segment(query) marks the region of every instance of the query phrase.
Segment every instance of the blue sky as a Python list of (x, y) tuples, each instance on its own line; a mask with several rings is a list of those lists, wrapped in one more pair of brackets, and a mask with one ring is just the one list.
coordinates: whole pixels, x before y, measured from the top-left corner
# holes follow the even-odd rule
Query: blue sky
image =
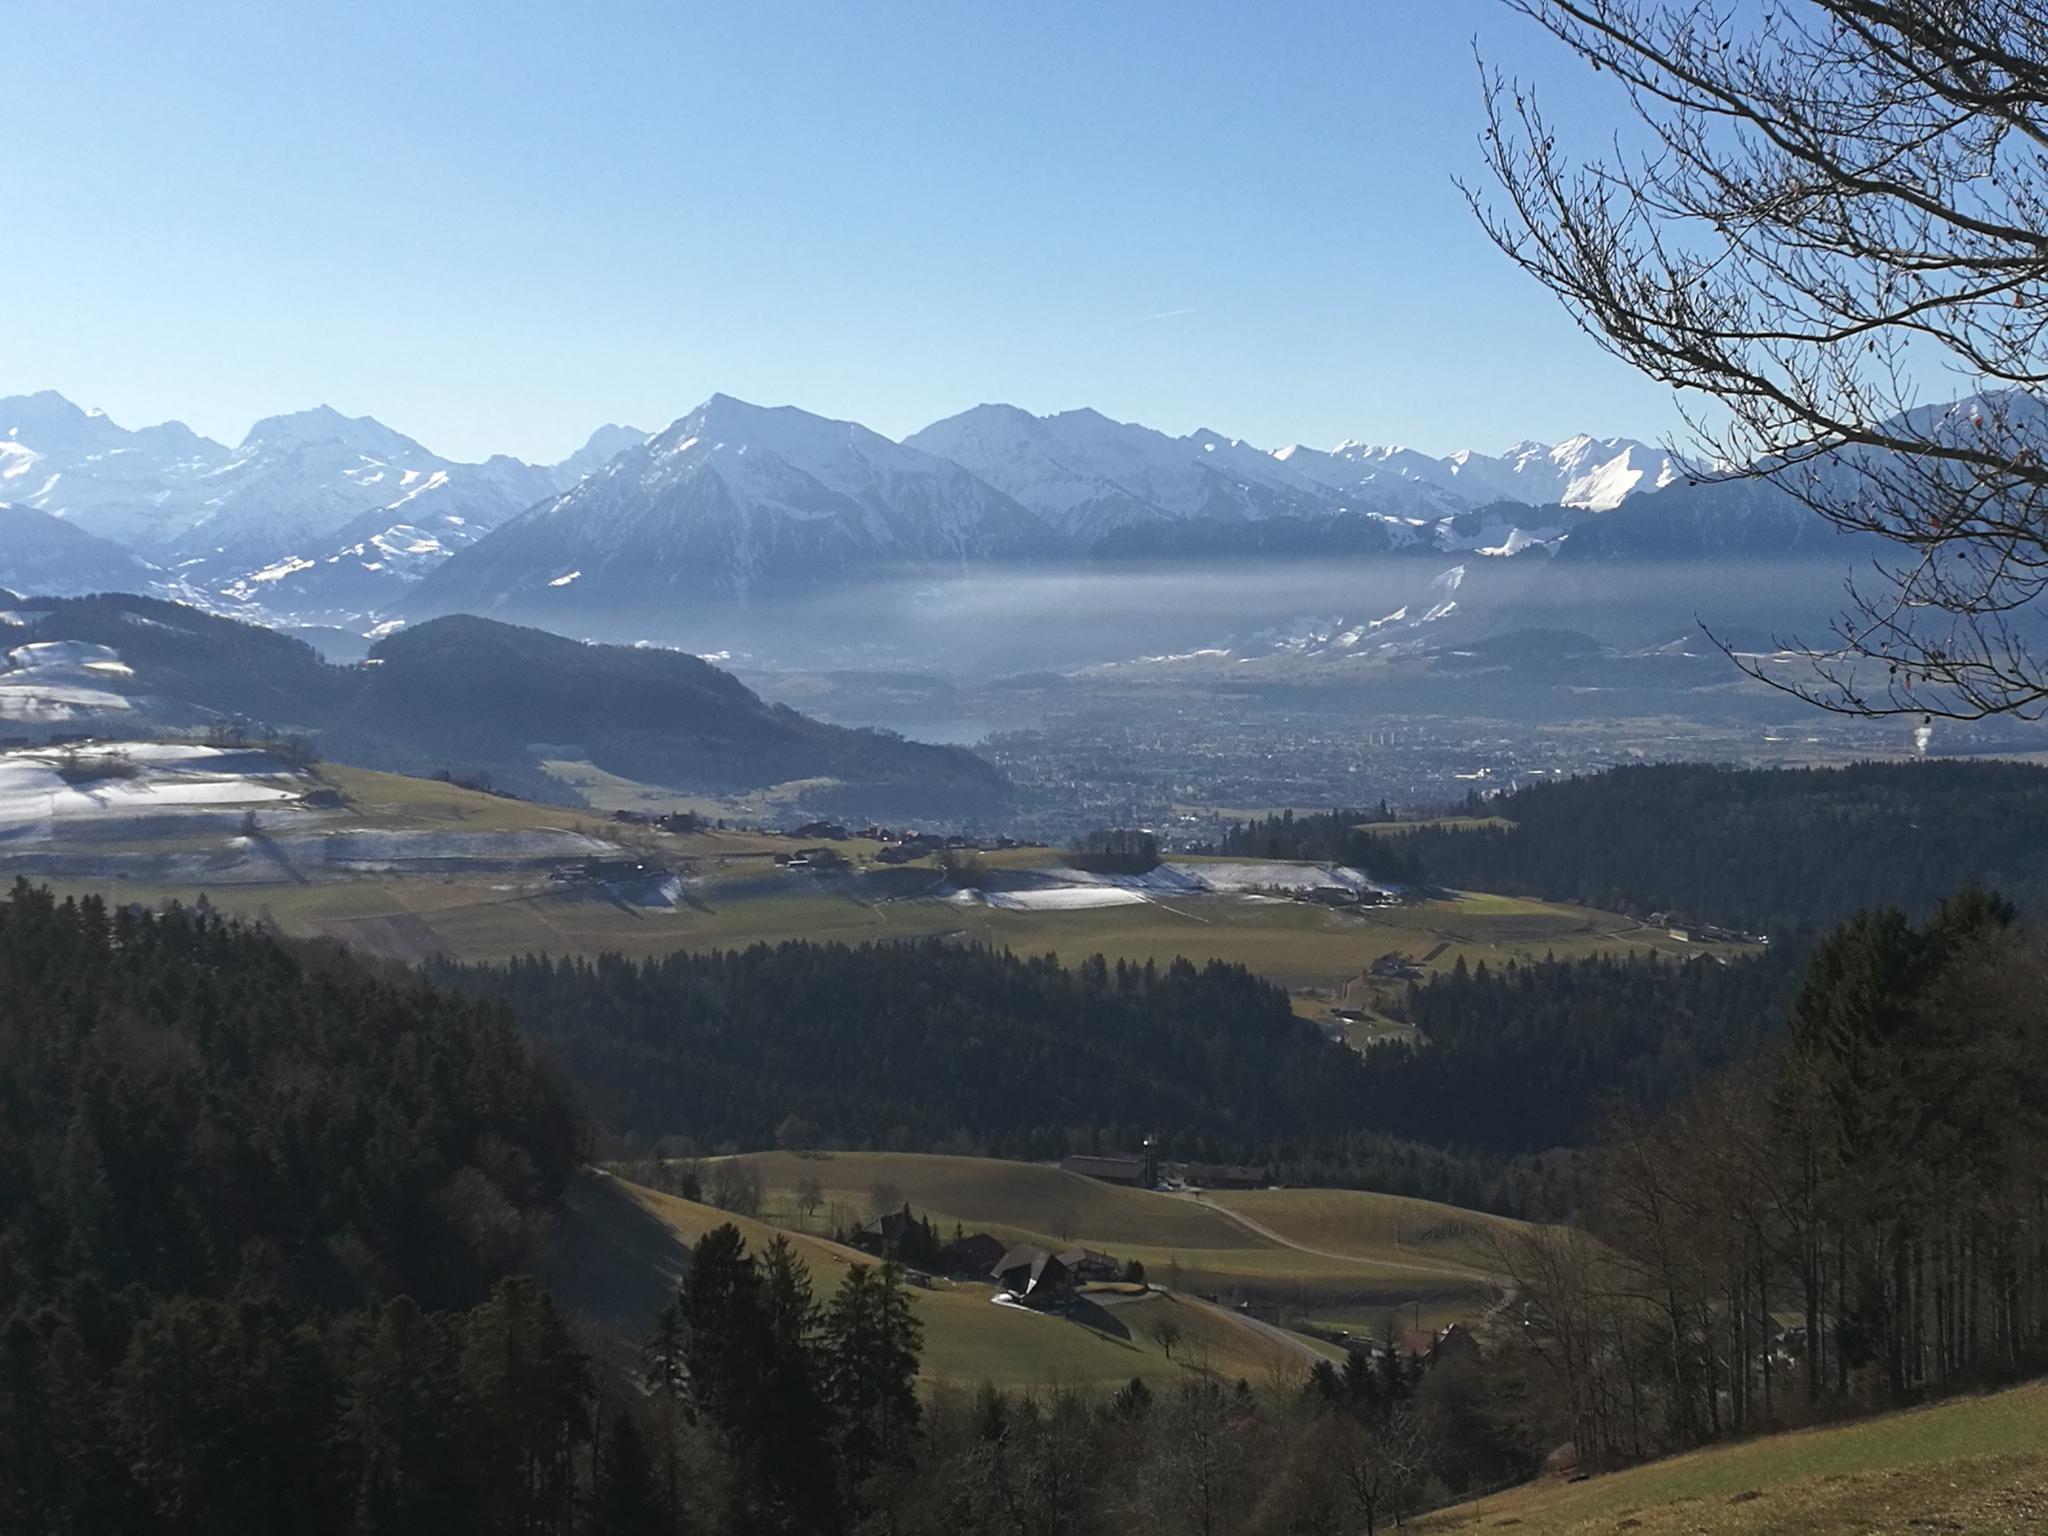
[(1204, 425), (1269, 446), (1357, 437), (1443, 451), (1587, 431), (1657, 437), (1675, 424), (1669, 396), (1604, 356), (1482, 238), (1451, 180), (1476, 175), (1479, 96), (1471, 48), (1542, 81), (1551, 106), (1590, 132), (1612, 106), (1587, 70), (1493, 0), (1329, 4), (919, 3), (559, 5), (17, 3), (10, 6), (0, 194), (0, 395), (51, 386), (134, 427), (170, 415), (231, 441), (258, 415), (322, 402), (377, 417), (452, 456), (559, 457), (604, 419), (659, 427), (714, 391), (857, 418), (893, 436), (985, 399), (1046, 411), (1085, 405), (1178, 432)]

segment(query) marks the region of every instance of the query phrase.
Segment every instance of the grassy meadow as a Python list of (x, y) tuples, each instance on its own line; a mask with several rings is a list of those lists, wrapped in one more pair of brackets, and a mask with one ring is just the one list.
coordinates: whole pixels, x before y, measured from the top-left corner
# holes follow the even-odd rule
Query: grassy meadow
[(1780, 1536), (1862, 1536), (1866, 1533), (1956, 1532), (1956, 1536), (2018, 1536), (2048, 1529), (2048, 1382), (1953, 1402), (1836, 1428), (1805, 1430), (1707, 1450), (1576, 1483), (1548, 1479), (1415, 1521), (1417, 1531), (1446, 1534), (1512, 1528), (1518, 1536), (1563, 1536), (1627, 1530), (1646, 1536), (1770, 1532)]
[[(773, 1153), (740, 1158), (761, 1179), (764, 1219), (789, 1229), (821, 1236), (862, 1224), (882, 1201), (909, 1204), (949, 1238), (955, 1229), (986, 1230), (1005, 1241), (1092, 1247), (1144, 1264), (1147, 1278), (1177, 1291), (1276, 1308), (1298, 1320), (1375, 1332), (1389, 1319), (1405, 1324), (1476, 1317), (1496, 1295), (1485, 1262), (1485, 1229), (1515, 1224), (1427, 1202), (1355, 1191), (1247, 1191), (1206, 1194), (1199, 1199), (1108, 1185), (1049, 1166), (961, 1156), (885, 1153)], [(821, 1204), (809, 1213), (800, 1208), (797, 1192), (806, 1180), (816, 1181)]]
[[(1142, 1297), (1104, 1296), (1077, 1318), (1047, 1316), (993, 1304), (991, 1285), (937, 1282), (911, 1288), (912, 1303), (924, 1330), (922, 1385), (971, 1387), (985, 1381), (1009, 1388), (1111, 1389), (1139, 1376), (1156, 1386), (1197, 1372), (1261, 1385), (1298, 1380), (1310, 1362), (1300, 1350), (1194, 1299), (1154, 1294)], [(849, 1265), (874, 1261), (821, 1235), (793, 1231), (613, 1179), (592, 1204), (601, 1212), (583, 1241), (603, 1248), (602, 1276), (560, 1281), (563, 1291), (632, 1335), (633, 1318), (667, 1291), (642, 1287), (641, 1267), (664, 1270), (663, 1262), (646, 1257), (666, 1237), (670, 1263), (711, 1228), (730, 1221), (756, 1252), (784, 1232), (811, 1270), (817, 1294), (827, 1297)], [(1170, 1358), (1153, 1333), (1162, 1320), (1176, 1324), (1182, 1333)], [(632, 1291), (624, 1306), (591, 1293), (604, 1284)], [(624, 1237), (620, 1229), (650, 1228)]]

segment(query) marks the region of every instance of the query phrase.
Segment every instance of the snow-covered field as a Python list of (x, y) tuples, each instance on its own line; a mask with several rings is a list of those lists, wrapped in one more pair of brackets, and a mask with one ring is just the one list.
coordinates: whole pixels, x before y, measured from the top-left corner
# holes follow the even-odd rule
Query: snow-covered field
[(1224, 862), (1165, 862), (1142, 874), (1102, 874), (1061, 867), (1048, 871), (1046, 877), (1070, 887), (1109, 887), (1150, 895), (1246, 894), (1275, 892), (1297, 894), (1320, 889), (1342, 889), (1358, 893), (1389, 893), (1393, 888), (1378, 884), (1357, 869), (1335, 865), (1311, 865), (1274, 861), (1243, 860)]
[(366, 827), (346, 808), (306, 806), (301, 799), (320, 783), (263, 750), (180, 743), (97, 742), (71, 747), (24, 748), (0, 752), (0, 860), (14, 873), (232, 882), (292, 881), (376, 874), (442, 874), (498, 870), (535, 871), (568, 861), (615, 856), (622, 851), (610, 841), (565, 829), (479, 831)]
[(1151, 899), (1138, 890), (1106, 885), (1082, 885), (1078, 886), (1057, 886), (1032, 890), (986, 891), (980, 893), (982, 901), (991, 908), (1026, 911), (1068, 911), (1145, 904)]
[(1146, 872), (1134, 874), (1098, 873), (1060, 866), (1034, 871), (1009, 871), (992, 875), (980, 886), (955, 891), (949, 900), (1015, 911), (1071, 911), (1134, 905), (1172, 897), (1227, 896), (1258, 900), (1261, 895), (1299, 895), (1322, 889), (1339, 889), (1362, 895), (1390, 891), (1354, 868), (1332, 865), (1307, 865), (1274, 861), (1247, 860), (1226, 862), (1165, 862)]
[(23, 644), (7, 650), (0, 671), (0, 720), (45, 724), (72, 721), (94, 714), (122, 713), (131, 709), (128, 699), (108, 686), (109, 682), (133, 674), (112, 648), (81, 642), (60, 641)]
[(0, 830), (55, 829), (74, 822), (152, 820), (180, 810), (209, 811), (277, 805), (295, 799), (307, 786), (275, 760), (259, 753), (231, 752), (195, 745), (120, 743), (71, 749), (30, 749), (0, 753)]

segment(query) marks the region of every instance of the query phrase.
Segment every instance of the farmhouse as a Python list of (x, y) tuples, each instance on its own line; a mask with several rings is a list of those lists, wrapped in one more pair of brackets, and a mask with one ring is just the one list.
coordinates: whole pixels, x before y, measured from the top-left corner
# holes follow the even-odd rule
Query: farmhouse
[(1114, 1281), (1122, 1275), (1124, 1267), (1121, 1261), (1111, 1254), (1090, 1248), (1061, 1251), (1056, 1257), (1065, 1265), (1077, 1281)]
[(984, 1231), (956, 1237), (940, 1249), (936, 1256), (937, 1267), (945, 1274), (957, 1277), (984, 1277), (992, 1274), (1007, 1251), (1002, 1241)]
[(1419, 1329), (1406, 1331), (1397, 1342), (1396, 1349), (1408, 1358), (1434, 1363), (1445, 1360), (1475, 1357), (1480, 1353), (1477, 1341), (1463, 1324), (1455, 1322), (1439, 1330)]
[(992, 1270), (992, 1276), (1007, 1294), (1031, 1307), (1042, 1310), (1060, 1307), (1071, 1301), (1074, 1293), (1074, 1275), (1062, 1258), (1037, 1245), (1020, 1244), (1007, 1251)]
[(863, 1226), (853, 1235), (852, 1245), (864, 1252), (878, 1256), (893, 1255), (900, 1251), (906, 1239), (921, 1231), (920, 1224), (907, 1204), (899, 1211), (885, 1212)]

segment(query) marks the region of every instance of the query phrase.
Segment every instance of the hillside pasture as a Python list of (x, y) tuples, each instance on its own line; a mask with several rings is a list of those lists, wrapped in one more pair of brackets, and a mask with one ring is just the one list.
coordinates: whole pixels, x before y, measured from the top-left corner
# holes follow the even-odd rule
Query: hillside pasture
[(1516, 1536), (1566, 1536), (1628, 1529), (1643, 1536), (1722, 1536), (1765, 1531), (1791, 1536), (1840, 1536), (1937, 1531), (1992, 1536), (2016, 1536), (2048, 1529), (2048, 1382), (1952, 1402), (1840, 1427), (1801, 1431), (1715, 1448), (1576, 1483), (1548, 1479), (1414, 1521), (1415, 1530), (1439, 1535), (1512, 1528)]
[[(925, 1334), (920, 1384), (971, 1387), (986, 1381), (1007, 1388), (1113, 1389), (1138, 1376), (1157, 1386), (1196, 1373), (1263, 1384), (1297, 1380), (1308, 1365), (1304, 1356), (1256, 1329), (1191, 1300), (1155, 1294), (1084, 1307), (1079, 1321), (995, 1305), (990, 1285), (937, 1283), (911, 1287), (911, 1301)], [(614, 1331), (641, 1338), (653, 1320), (647, 1304), (658, 1305), (673, 1277), (665, 1265), (653, 1264), (660, 1282), (650, 1287), (644, 1269), (651, 1244), (646, 1233), (604, 1242), (600, 1234), (640, 1228), (650, 1216), (678, 1254), (719, 1224), (731, 1222), (756, 1254), (785, 1229), (614, 1179), (594, 1205), (602, 1214), (590, 1226), (602, 1244), (597, 1263), (586, 1262), (573, 1296), (580, 1309), (604, 1316)], [(818, 1295), (827, 1297), (851, 1265), (874, 1260), (820, 1236), (791, 1232), (786, 1234), (811, 1271)], [(1154, 1336), (1155, 1326), (1166, 1319), (1182, 1331), (1171, 1359)], [(601, 1289), (608, 1284), (617, 1292), (608, 1304)], [(566, 1254), (555, 1261), (564, 1268), (578, 1256)]]
[[(780, 1152), (742, 1156), (761, 1182), (765, 1220), (816, 1236), (851, 1230), (872, 1217), (880, 1200), (904, 1203), (932, 1221), (943, 1241), (959, 1228), (1053, 1248), (1089, 1246), (1143, 1264), (1147, 1279), (1185, 1294), (1246, 1302), (1308, 1322), (1413, 1317), (1419, 1308), (1445, 1321), (1478, 1316), (1494, 1300), (1496, 1289), (1481, 1259), (1484, 1225), (1515, 1225), (1428, 1202), (1356, 1192), (1256, 1191), (1207, 1194), (1198, 1199), (1110, 1185), (1046, 1165), (941, 1155), (835, 1152), (805, 1154)], [(807, 1215), (796, 1192), (807, 1178), (817, 1183), (821, 1204)], [(1268, 1232), (1233, 1217), (1250, 1213)], [(1323, 1240), (1294, 1246), (1298, 1233)]]

